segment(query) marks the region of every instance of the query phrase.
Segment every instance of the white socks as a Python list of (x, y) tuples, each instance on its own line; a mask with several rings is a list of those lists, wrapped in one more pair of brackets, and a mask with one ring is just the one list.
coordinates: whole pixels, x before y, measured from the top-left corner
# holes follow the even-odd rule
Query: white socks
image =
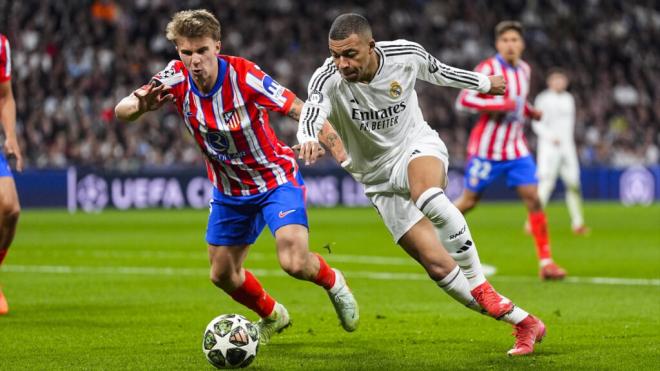
[(470, 288), (467, 280), (458, 265), (450, 273), (441, 280), (436, 282), (438, 286), (444, 290), (449, 295), (457, 301), (469, 308), (482, 314), (482, 310), (470, 292)]
[(580, 193), (579, 186), (571, 186), (566, 188), (566, 201), (569, 212), (571, 219), (573, 228), (577, 228), (583, 226), (584, 222), (582, 210), (581, 194)]
[(529, 313), (519, 307), (514, 305), (514, 306), (513, 310), (509, 313), (503, 316), (500, 320), (509, 323), (513, 325), (515, 325), (519, 323), (526, 318), (529, 314)]
[(438, 236), (442, 244), (449, 254), (457, 263), (460, 267), (468, 280), (471, 290), (486, 281), (475, 245), (464, 217), (462, 214), (445, 195), (442, 189), (433, 187), (426, 190), (417, 200), (416, 205), (431, 221), (435, 225)]

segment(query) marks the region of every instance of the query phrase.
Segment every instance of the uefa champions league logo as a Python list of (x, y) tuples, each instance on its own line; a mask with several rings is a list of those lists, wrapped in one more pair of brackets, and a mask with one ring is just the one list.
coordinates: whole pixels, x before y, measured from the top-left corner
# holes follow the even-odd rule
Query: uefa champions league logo
[(647, 169), (641, 166), (633, 166), (622, 173), (620, 180), (620, 198), (623, 204), (627, 206), (638, 204), (649, 206), (654, 201), (655, 181), (653, 174)]
[(82, 178), (77, 185), (77, 200), (80, 206), (84, 211), (89, 212), (102, 211), (108, 203), (109, 199), (107, 182), (103, 179), (93, 174), (91, 174)]

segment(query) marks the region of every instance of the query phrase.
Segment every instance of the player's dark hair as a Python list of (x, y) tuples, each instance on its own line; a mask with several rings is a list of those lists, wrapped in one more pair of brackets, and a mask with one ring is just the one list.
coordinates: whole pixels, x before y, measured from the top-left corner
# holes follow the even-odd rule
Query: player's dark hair
[(495, 28), (495, 35), (496, 39), (500, 37), (503, 33), (512, 30), (518, 32), (521, 37), (523, 37), (523, 27), (521, 23), (517, 21), (506, 20), (498, 23)]
[(175, 13), (171, 21), (167, 24), (166, 31), (166, 35), (167, 39), (176, 43), (179, 37), (193, 38), (200, 37), (210, 37), (216, 41), (220, 41), (221, 37), (221, 25), (217, 18), (210, 12), (204, 9), (198, 9), (194, 10), (185, 10)]
[(371, 39), (371, 27), (367, 19), (361, 15), (354, 13), (346, 13), (348, 14), (343, 14), (337, 17), (333, 22), (329, 32), (329, 39), (334, 40), (343, 40), (347, 38), (352, 34), (356, 34), (362, 36), (367, 36)]

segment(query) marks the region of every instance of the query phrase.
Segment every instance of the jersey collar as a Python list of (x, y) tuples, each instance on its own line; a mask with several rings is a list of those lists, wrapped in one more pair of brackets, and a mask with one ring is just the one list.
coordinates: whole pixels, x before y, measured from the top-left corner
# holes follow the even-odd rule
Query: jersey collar
[(200, 92), (196, 86), (192, 78), (191, 74), (188, 74), (189, 83), (194, 94), (202, 98), (207, 98), (211, 97), (216, 94), (222, 85), (224, 81), (225, 76), (227, 67), (227, 62), (223, 59), (218, 56), (218, 75), (215, 83), (212, 89), (209, 93), (205, 95)]
[(385, 56), (381, 49), (377, 46), (376, 45), (375, 50), (379, 57), (379, 65), (377, 70), (375, 74), (374, 75), (374, 80), (380, 74), (382, 70), (385, 63)]
[(501, 65), (502, 65), (506, 68), (510, 69), (517, 70), (518, 66), (513, 66), (506, 62), (504, 58), (498, 53), (495, 57)]

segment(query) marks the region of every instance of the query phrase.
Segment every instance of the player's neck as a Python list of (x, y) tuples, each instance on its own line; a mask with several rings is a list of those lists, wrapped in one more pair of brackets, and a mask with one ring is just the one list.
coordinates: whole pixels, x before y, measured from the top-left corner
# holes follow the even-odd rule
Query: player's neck
[(369, 63), (364, 79), (359, 82), (367, 83), (367, 84), (371, 82), (375, 76), (376, 73), (378, 69), (380, 62), (380, 58), (378, 54), (375, 51), (370, 59)]
[(520, 59), (521, 58), (508, 59), (504, 58), (504, 59), (509, 65), (513, 67), (517, 67), (519, 63)]

